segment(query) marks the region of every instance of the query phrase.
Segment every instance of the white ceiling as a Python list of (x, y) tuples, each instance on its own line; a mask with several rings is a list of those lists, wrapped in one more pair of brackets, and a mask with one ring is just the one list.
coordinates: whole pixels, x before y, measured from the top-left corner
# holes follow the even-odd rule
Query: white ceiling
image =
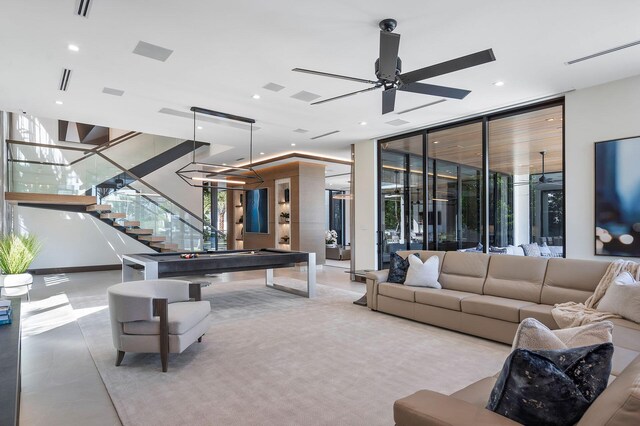
[[(3, 0), (0, 30), (0, 110), (25, 111), (38, 116), (71, 120), (176, 137), (192, 137), (191, 120), (158, 112), (162, 107), (185, 112), (193, 105), (257, 119), (254, 137), (256, 158), (295, 150), (349, 159), (349, 143), (405, 131), (446, 120), (630, 76), (640, 74), (640, 45), (568, 67), (567, 61), (640, 39), (640, 1), (571, 0), (557, 1), (398, 0), (394, 2), (376, 0), (304, 1), (291, 0), (222, 2), (195, 0), (169, 1), (93, 0), (88, 20), (74, 15), (75, 0)], [(295, 66), (375, 80), (373, 64), (378, 55), (378, 20), (389, 17), (397, 18), (404, 72), (492, 47), (498, 61), (428, 80), (432, 83), (474, 90), (464, 101), (452, 100), (404, 114), (381, 115), (381, 93), (376, 91), (316, 106), (289, 97), (303, 90), (330, 97), (367, 87), (362, 84), (290, 72)], [(228, 162), (248, 155), (248, 131), (204, 121), (196, 138), (233, 147), (216, 160)], [(131, 53), (140, 40), (174, 50), (165, 63)], [(396, 112), (439, 100), (434, 97), (399, 92)], [(64, 66), (73, 70), (67, 93), (56, 90)], [(269, 81), (286, 87), (278, 93), (261, 88)], [(104, 87), (125, 90), (122, 98), (102, 93)], [(385, 123), (400, 118), (409, 122), (397, 128)], [(341, 132), (316, 140), (309, 138), (336, 130)], [(70, 42), (80, 47), (79, 53), (67, 50)], [(491, 84), (499, 79), (506, 83), (502, 88)], [(292, 132), (298, 128), (310, 130), (303, 134)]]

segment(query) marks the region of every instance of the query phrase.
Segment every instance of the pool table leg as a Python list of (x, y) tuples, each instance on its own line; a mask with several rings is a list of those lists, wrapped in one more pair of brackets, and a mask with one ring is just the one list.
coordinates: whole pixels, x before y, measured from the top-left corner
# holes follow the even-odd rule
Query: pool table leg
[(307, 290), (308, 298), (312, 298), (316, 296), (316, 257), (315, 253), (309, 253), (308, 256), (309, 256), (307, 264)]
[(265, 284), (268, 286), (273, 286), (274, 284), (274, 273), (273, 269), (266, 269), (265, 272)]

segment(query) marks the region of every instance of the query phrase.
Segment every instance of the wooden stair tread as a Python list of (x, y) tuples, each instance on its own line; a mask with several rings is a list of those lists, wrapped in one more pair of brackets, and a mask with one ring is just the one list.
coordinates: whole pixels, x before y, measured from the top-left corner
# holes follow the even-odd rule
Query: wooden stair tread
[(177, 250), (172, 249), (168, 249), (162, 248), (160, 250), (161, 253), (168, 252), (177, 252)]
[(122, 225), (122, 226), (127, 227), (139, 227), (140, 225), (140, 221), (124, 221)]
[(143, 241), (156, 242), (162, 242), (166, 240), (166, 237), (161, 236), (143, 235), (138, 238), (138, 239)]
[(113, 208), (112, 207), (111, 205), (103, 204), (95, 204), (86, 207), (86, 211), (89, 212), (105, 211), (109, 211)]
[(125, 218), (127, 214), (123, 213), (103, 213), (99, 215), (101, 219), (112, 219)]
[(81, 205), (88, 206), (96, 203), (96, 197), (94, 196), (71, 195), (63, 194), (28, 193), (12, 192), (5, 192), (5, 201), (14, 204), (43, 204), (66, 205)]
[(125, 231), (127, 234), (142, 235), (149, 235), (153, 234), (153, 229), (144, 229), (130, 228)]
[(150, 246), (154, 248), (165, 249), (178, 249), (178, 244), (164, 243), (151, 243)]

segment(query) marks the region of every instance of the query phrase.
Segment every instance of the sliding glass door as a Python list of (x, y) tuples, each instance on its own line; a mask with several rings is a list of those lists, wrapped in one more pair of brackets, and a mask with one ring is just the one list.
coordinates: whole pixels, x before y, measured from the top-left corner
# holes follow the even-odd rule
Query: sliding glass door
[(380, 187), (379, 260), (380, 264), (388, 264), (390, 254), (399, 250), (420, 249), (424, 248), (425, 214), (425, 198), (423, 165), (424, 161), (422, 135), (391, 141), (380, 145)]
[(400, 250), (427, 248), (433, 250), (470, 250), (492, 253), (523, 254), (518, 246), (534, 243), (552, 246), (551, 254), (562, 256), (564, 251), (565, 207), (563, 168), (563, 99), (526, 108), (501, 113), (379, 141), (379, 267), (386, 266), (390, 253)]

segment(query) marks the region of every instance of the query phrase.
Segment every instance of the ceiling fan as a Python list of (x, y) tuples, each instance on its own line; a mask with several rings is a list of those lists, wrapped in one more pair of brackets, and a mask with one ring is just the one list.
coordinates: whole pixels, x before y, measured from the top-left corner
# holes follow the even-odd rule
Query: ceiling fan
[(546, 184), (557, 183), (562, 182), (558, 180), (548, 176), (545, 173), (545, 161), (546, 151), (540, 151), (539, 153), (541, 156), (541, 174), (539, 178), (535, 179), (530, 179), (525, 181), (515, 182), (514, 185), (527, 185)]
[(375, 69), (376, 81), (323, 72), (299, 68), (294, 68), (293, 71), (358, 82), (373, 85), (372, 87), (315, 102), (311, 105), (320, 104), (362, 93), (382, 88), (382, 115), (394, 111), (396, 94), (397, 90), (408, 92), (457, 99), (464, 99), (471, 91), (456, 88), (420, 83), (420, 81), (430, 78), (494, 61), (495, 59), (492, 48), (409, 72), (401, 73), (402, 61), (398, 56), (400, 35), (393, 32), (397, 25), (397, 20), (389, 18), (382, 20), (379, 24), (380, 30), (380, 52), (379, 57), (375, 62)]

